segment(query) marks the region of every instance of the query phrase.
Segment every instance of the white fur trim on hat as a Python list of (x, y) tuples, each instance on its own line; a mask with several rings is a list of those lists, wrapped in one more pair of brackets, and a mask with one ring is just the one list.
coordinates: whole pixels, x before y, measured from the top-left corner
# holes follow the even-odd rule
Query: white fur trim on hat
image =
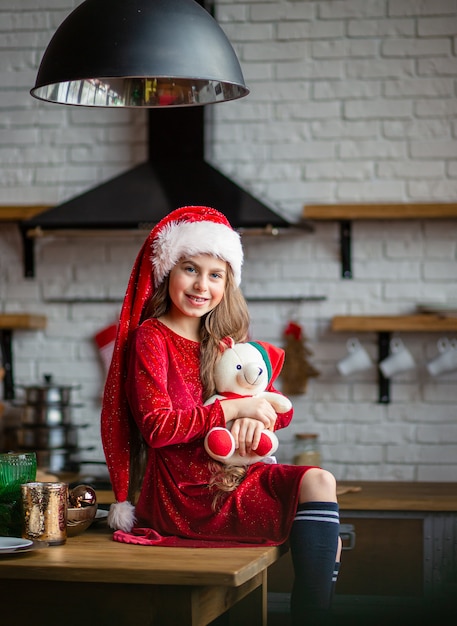
[(243, 261), (243, 252), (239, 234), (224, 224), (205, 220), (203, 221), (178, 221), (169, 223), (159, 232), (152, 245), (153, 253), (151, 258), (154, 270), (154, 279), (155, 287), (161, 284), (170, 271), (183, 256), (193, 256), (204, 254), (215, 256), (229, 263), (233, 271), (237, 286), (241, 281), (241, 268)]
[(112, 504), (110, 508), (107, 520), (109, 527), (115, 530), (122, 530), (129, 533), (132, 529), (136, 520), (135, 515), (135, 507), (128, 501), (123, 502), (117, 502)]

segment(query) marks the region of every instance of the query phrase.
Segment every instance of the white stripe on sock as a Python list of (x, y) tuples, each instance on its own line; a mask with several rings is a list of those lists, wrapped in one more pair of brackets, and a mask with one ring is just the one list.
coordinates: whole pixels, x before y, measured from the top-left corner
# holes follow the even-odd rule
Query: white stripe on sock
[(339, 513), (335, 511), (311, 510), (302, 511), (297, 511), (294, 521), (319, 521), (328, 522), (339, 523)]
[(339, 511), (320, 509), (303, 509), (305, 510), (300, 510), (295, 514), (300, 515), (305, 515), (310, 514), (317, 515), (322, 514), (334, 516), (338, 517), (339, 515)]
[(305, 517), (296, 517), (294, 518), (294, 522), (331, 522), (334, 524), (339, 524), (340, 522), (338, 518), (330, 517), (315, 517), (312, 515), (308, 515)]

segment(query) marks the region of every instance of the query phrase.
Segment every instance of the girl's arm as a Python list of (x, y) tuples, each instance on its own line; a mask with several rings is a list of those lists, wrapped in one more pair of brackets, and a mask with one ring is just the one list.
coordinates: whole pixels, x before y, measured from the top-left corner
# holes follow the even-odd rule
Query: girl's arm
[(271, 404), (264, 398), (260, 397), (251, 397), (247, 396), (239, 398), (223, 400), (221, 404), (226, 423), (235, 420), (243, 418), (250, 418), (259, 421), (262, 425), (262, 427), (270, 430), (274, 430), (274, 426), (277, 418), (277, 415)]
[(140, 327), (131, 338), (128, 374), (125, 384), (130, 409), (142, 435), (150, 447), (162, 447), (175, 444), (187, 443), (204, 437), (210, 428), (225, 425), (224, 415), (219, 401), (204, 407), (201, 401), (201, 389), (198, 385), (193, 374), (173, 364), (173, 359), (162, 336), (153, 330)]

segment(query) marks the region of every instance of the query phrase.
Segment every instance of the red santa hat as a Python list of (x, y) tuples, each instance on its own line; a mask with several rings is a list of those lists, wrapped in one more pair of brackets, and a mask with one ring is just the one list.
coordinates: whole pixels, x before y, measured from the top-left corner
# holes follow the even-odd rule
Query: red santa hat
[(187, 206), (173, 211), (161, 220), (152, 230), (141, 248), (133, 267), (121, 311), (113, 354), (105, 386), (101, 417), (101, 436), (108, 469), (116, 501), (111, 507), (108, 520), (112, 528), (130, 531), (135, 522), (134, 507), (128, 500), (130, 464), (131, 429), (135, 427), (129, 408), (124, 387), (126, 368), (126, 351), (130, 335), (140, 324), (144, 307), (149, 301), (154, 291), (162, 282), (179, 259), (185, 256), (194, 256), (200, 254), (209, 254), (225, 260), (232, 268), (236, 283), (240, 284), (243, 253), (239, 234), (234, 231), (224, 215), (212, 208), (200, 206)]

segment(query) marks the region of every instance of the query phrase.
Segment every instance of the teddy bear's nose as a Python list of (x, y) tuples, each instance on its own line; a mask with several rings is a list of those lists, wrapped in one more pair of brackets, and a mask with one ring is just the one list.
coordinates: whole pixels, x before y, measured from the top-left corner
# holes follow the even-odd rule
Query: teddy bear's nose
[(263, 368), (255, 364), (249, 364), (244, 368), (244, 373), (246, 381), (251, 385), (255, 385), (263, 373)]

